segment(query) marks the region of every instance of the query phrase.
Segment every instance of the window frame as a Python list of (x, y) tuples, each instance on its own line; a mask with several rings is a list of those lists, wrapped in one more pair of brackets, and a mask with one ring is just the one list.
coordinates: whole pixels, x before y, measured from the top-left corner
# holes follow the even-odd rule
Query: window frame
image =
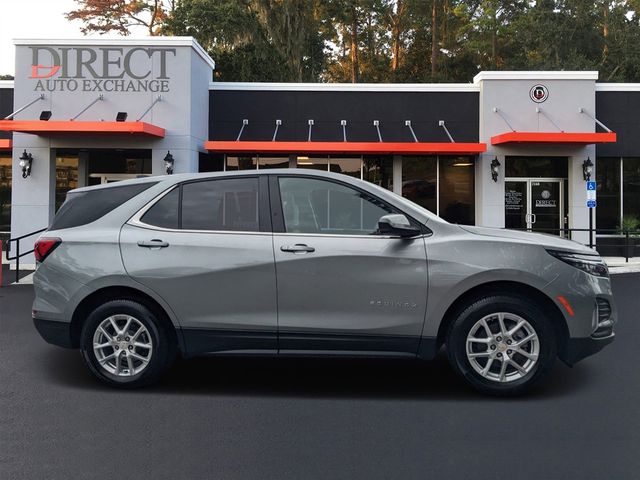
[(404, 214), (411, 223), (419, 228), (421, 232), (419, 236), (431, 235), (432, 231), (427, 227), (412, 216), (385, 200), (363, 188), (336, 179), (313, 175), (314, 174), (275, 174), (269, 176), (269, 191), (273, 232), (274, 234), (294, 236), (327, 237), (351, 237), (377, 239), (396, 239), (400, 237), (389, 235), (382, 235), (368, 234), (364, 235), (354, 234), (303, 233), (297, 232), (287, 232), (284, 220), (284, 215), (281, 198), (279, 178), (303, 178), (323, 181), (336, 184), (346, 188), (350, 188), (366, 195), (372, 197), (388, 206), (393, 211), (389, 214)]
[[(268, 179), (266, 175), (227, 175), (219, 177), (211, 177), (199, 179), (188, 180), (172, 185), (149, 202), (132, 217), (127, 223), (140, 227), (153, 230), (182, 233), (237, 234), (258, 235), (271, 233), (271, 215), (269, 210)], [(182, 206), (183, 188), (185, 185), (202, 182), (211, 182), (236, 179), (258, 179), (258, 230), (220, 230), (198, 229), (182, 229)], [(175, 189), (179, 189), (178, 224), (180, 228), (176, 229), (163, 227), (146, 223), (141, 220), (144, 215), (159, 201)]]

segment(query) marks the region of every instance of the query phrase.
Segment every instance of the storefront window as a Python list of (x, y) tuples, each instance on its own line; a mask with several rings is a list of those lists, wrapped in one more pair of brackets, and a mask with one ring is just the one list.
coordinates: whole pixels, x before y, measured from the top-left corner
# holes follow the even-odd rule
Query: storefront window
[(78, 187), (78, 170), (79, 160), (77, 156), (57, 156), (56, 161), (56, 176), (55, 205), (56, 212), (64, 202), (68, 191)]
[(389, 190), (393, 190), (393, 157), (389, 156), (382, 156), (378, 157), (374, 156), (366, 156), (363, 158), (362, 175), (363, 180), (373, 183)]
[(362, 159), (359, 157), (348, 157), (344, 158), (338, 157), (329, 157), (329, 171), (351, 176), (360, 179), (362, 176)]
[(0, 156), (0, 232), (6, 232), (10, 231), (11, 192), (12, 168), (11, 156)]
[(433, 156), (406, 156), (402, 158), (402, 196), (403, 196), (432, 212), (437, 214), (437, 157)]
[(474, 184), (474, 157), (440, 157), (440, 181), (439, 190), (440, 194), (439, 211), (440, 217), (452, 223), (472, 225), (475, 217), (474, 208), (475, 199)]
[(621, 159), (618, 157), (598, 157), (596, 163), (597, 198), (596, 219), (596, 224), (598, 229), (616, 229), (620, 222), (620, 175)]
[(262, 156), (258, 156), (258, 169), (284, 168), (288, 168), (289, 164), (289, 156), (274, 157)]
[(328, 156), (311, 156), (299, 155), (297, 158), (297, 168), (303, 168), (310, 169), (328, 171)]
[(568, 161), (567, 157), (524, 157), (506, 156), (505, 177), (527, 177), (568, 178)]
[(226, 155), (226, 166), (225, 170), (228, 171), (240, 170), (257, 169), (257, 156), (242, 156)]
[(640, 158), (634, 157), (627, 157), (623, 159), (623, 217), (635, 217), (640, 219)]

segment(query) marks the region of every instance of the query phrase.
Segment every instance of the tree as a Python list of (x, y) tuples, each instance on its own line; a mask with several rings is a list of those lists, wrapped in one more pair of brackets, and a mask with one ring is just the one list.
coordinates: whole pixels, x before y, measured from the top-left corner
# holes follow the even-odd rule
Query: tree
[(95, 32), (103, 34), (113, 32), (123, 35), (129, 35), (133, 26), (145, 27), (149, 35), (157, 35), (162, 33), (161, 26), (175, 7), (175, 0), (75, 0), (79, 8), (64, 14), (68, 20), (80, 20), (85, 25), (80, 29), (84, 34)]
[[(259, 19), (251, 0), (181, 0), (176, 5), (172, 14), (165, 22), (163, 29), (166, 34), (193, 36), (216, 61), (215, 79), (225, 81), (284, 81), (297, 79), (288, 62), (273, 45), (263, 24)], [(322, 56), (316, 53), (316, 57)]]
[[(317, 10), (314, 0), (254, 0), (248, 4), (256, 12), (259, 20), (275, 48), (285, 60), (296, 81), (301, 82), (305, 77), (312, 78), (315, 66), (313, 60), (314, 56), (309, 54), (317, 50), (318, 45), (322, 50), (322, 40), (319, 33), (319, 26), (316, 18)], [(305, 75), (305, 70), (311, 69), (310, 75)]]

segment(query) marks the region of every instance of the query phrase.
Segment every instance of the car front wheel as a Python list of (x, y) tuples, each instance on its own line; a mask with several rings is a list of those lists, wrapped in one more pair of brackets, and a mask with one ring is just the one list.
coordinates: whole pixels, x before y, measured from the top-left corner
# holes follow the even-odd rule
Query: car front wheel
[(175, 355), (175, 348), (166, 329), (153, 312), (144, 305), (135, 301), (122, 299), (109, 301), (95, 309), (89, 316), (83, 327), (81, 335), (81, 350), (83, 358), (90, 371), (100, 380), (112, 386), (131, 388), (147, 385), (156, 381), (167, 371)]
[(449, 330), (446, 342), (449, 359), (454, 369), (471, 385), (482, 392), (497, 395), (517, 395), (523, 393), (541, 381), (551, 369), (555, 360), (557, 348), (552, 319), (547, 312), (525, 296), (494, 295), (478, 299), (459, 311)]

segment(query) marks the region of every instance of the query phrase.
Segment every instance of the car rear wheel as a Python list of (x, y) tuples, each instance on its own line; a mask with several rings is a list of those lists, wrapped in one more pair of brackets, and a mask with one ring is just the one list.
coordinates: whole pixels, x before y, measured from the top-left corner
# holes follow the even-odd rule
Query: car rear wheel
[(83, 358), (89, 369), (98, 379), (112, 386), (134, 388), (150, 384), (158, 380), (169, 368), (175, 356), (175, 346), (163, 323), (147, 306), (132, 300), (121, 299), (108, 301), (94, 310), (87, 319), (81, 332), (81, 350)]
[(546, 311), (528, 298), (512, 295), (494, 295), (478, 299), (459, 311), (449, 330), (446, 342), (449, 359), (455, 370), (471, 385), (482, 392), (497, 395), (517, 395), (525, 392), (542, 380), (552, 368), (556, 356), (557, 346), (551, 317)]

